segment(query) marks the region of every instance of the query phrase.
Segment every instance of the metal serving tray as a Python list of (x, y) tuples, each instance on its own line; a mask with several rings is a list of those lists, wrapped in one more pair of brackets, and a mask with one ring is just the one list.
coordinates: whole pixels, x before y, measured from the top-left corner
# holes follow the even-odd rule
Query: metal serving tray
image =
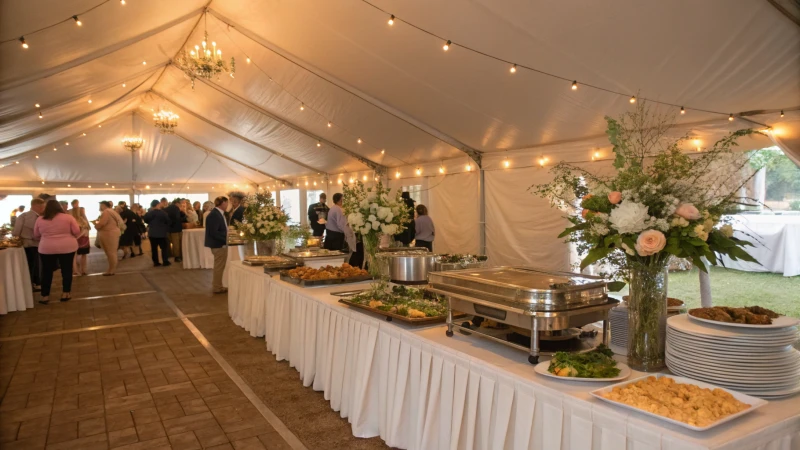
[(368, 275), (364, 275), (346, 278), (338, 278), (315, 280), (306, 280), (289, 276), (286, 272), (280, 272), (280, 280), (303, 287), (312, 287), (342, 284), (356, 283), (365, 281), (372, 280), (372, 277)]
[(499, 268), (472, 269), (442, 272), (430, 272), (429, 277), (430, 285), (435, 291), (446, 295), (450, 293), (461, 296), (498, 304), (530, 313), (538, 311), (559, 311), (606, 303), (607, 299), (607, 282), (600, 277), (564, 272), (551, 271), (525, 267), (497, 267)]

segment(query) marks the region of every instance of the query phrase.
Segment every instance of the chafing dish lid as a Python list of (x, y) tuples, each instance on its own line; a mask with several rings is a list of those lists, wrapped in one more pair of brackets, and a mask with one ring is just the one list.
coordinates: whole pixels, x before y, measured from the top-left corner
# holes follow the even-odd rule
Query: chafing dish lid
[(484, 269), (472, 269), (442, 272), (433, 272), (429, 275), (431, 283), (446, 290), (447, 286), (468, 288), (473, 291), (484, 292), (517, 300), (532, 300), (544, 297), (551, 298), (586, 291), (604, 294), (607, 282), (600, 277), (566, 272), (561, 272), (525, 267), (499, 267)]

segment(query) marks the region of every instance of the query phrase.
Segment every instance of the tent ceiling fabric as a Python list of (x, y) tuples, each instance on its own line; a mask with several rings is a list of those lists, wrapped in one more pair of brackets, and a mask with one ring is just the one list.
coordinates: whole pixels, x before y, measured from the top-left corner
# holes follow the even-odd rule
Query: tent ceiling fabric
[[(616, 116), (631, 108), (627, 97), (586, 87), (586, 83), (668, 103), (724, 113), (716, 114), (692, 110), (677, 119), (691, 132), (712, 138), (730, 129), (781, 123), (796, 135), (800, 106), (800, 27), (767, 1), (731, 2), (725, 0), (657, 2), (624, 1), (574, 6), (554, 1), (371, 0), (376, 7), (359, 0), (341, 2), (212, 0), (105, 2), (97, 0), (32, 0), (0, 4), (0, 46), (0, 163), (25, 159), (0, 171), (0, 180), (99, 180), (130, 182), (129, 155), (119, 146), (120, 133), (140, 131), (147, 141), (138, 175), (140, 180), (195, 179), (211, 182), (229, 180), (262, 182), (323, 174), (364, 173), (377, 165), (390, 168), (422, 165), (466, 157), (465, 150), (503, 154), (508, 151), (534, 152), (546, 145), (553, 157), (602, 144), (606, 115)], [(184, 45), (193, 46), (202, 39), (205, 26), (225, 58), (236, 57), (236, 77), (197, 81), (193, 91), (188, 78), (169, 63)], [(159, 136), (146, 118), (163, 105), (181, 115), (177, 136)], [(32, 161), (34, 153), (90, 130), (92, 145)], [(522, 69), (511, 75), (507, 64), (473, 53), (459, 44), (579, 82), (578, 91), (570, 90), (570, 82)], [(414, 29), (403, 19), (455, 43), (447, 53), (438, 38)], [(31, 33), (85, 10), (80, 28), (71, 20)], [(726, 114), (748, 112), (747, 118), (729, 122)], [(380, 8), (402, 19), (388, 27), (386, 15)], [(17, 39), (24, 34), (30, 48), (23, 51)], [(164, 170), (176, 163), (182, 170)], [(94, 130), (104, 122), (116, 124)]]

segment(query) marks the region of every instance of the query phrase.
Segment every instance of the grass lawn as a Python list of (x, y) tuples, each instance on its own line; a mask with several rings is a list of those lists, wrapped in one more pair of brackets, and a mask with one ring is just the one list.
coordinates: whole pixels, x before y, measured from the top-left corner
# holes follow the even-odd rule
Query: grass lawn
[[(749, 306), (756, 305), (768, 308), (785, 315), (795, 317), (800, 317), (800, 276), (790, 277), (785, 277), (780, 274), (745, 272), (716, 267), (712, 267), (710, 274), (713, 304), (717, 306)], [(673, 272), (669, 274), (668, 287), (668, 296), (684, 300), (689, 308), (700, 307), (700, 292), (698, 270), (694, 269), (687, 272)]]

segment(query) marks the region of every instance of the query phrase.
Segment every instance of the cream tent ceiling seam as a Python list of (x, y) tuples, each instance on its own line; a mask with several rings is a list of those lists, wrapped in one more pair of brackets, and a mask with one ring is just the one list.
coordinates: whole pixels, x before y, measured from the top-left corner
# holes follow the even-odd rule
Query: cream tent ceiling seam
[(110, 46), (101, 49), (83, 57), (74, 59), (68, 62), (46, 70), (34, 75), (30, 75), (7, 82), (0, 86), (0, 92), (2, 92), (32, 83), (61, 73), (76, 67), (93, 61), (130, 46), (171, 28), (190, 19), (198, 14), (203, 12), (205, 8), (201, 8), (188, 14), (134, 37)]
[(85, 118), (98, 113), (122, 101), (132, 93), (137, 90), (152, 78), (152, 73), (150, 76), (121, 96), (107, 104), (99, 108), (80, 115), (74, 119), (69, 119), (57, 124), (44, 128), (12, 140), (0, 144), (0, 149), (7, 148), (22, 143), (40, 136), (70, 125)]
[[(10, 164), (4, 161), (16, 160), (14, 161), (26, 159), (28, 155), (44, 151), (44, 149), (55, 146), (64, 141), (64, 139), (59, 139), (57, 140), (48, 142), (48, 143), (30, 150), (18, 154), (4, 160), (0, 160), (0, 164)], [(106, 125), (118, 120), (125, 115), (128, 111), (123, 111), (126, 107), (124, 106), (114, 113), (107, 119), (99, 123), (99, 125)], [(130, 101), (137, 99), (135, 97), (128, 100)]]
[(190, 115), (212, 126), (249, 144), (271, 153), (299, 166), (317, 173), (327, 173), (325, 170), (312, 167), (285, 155), (264, 145), (251, 140), (229, 129), (211, 121), (179, 103), (167, 97), (163, 94), (155, 90), (151, 90), (152, 93), (160, 97), (164, 100), (174, 105), (188, 113)]
[(467, 154), (480, 166), (481, 152), (464, 144), (457, 139), (429, 125), (369, 96), (353, 87), (347, 86), (340, 80), (335, 80), (331, 75), (323, 73), (320, 69), (310, 69), (309, 64), (299, 62), (297, 57), (289, 57), (283, 49), (279, 52), (272, 47), (264, 44), (264, 40), (256, 34), (224, 16), (210, 7), (208, 12), (220, 21), (233, 28), (244, 36), (267, 50), (310, 73), (345, 92), (400, 120), (432, 137), (453, 147)]
[(224, 95), (257, 112), (283, 125), (322, 143), (357, 160), (372, 170), (383, 173), (387, 170), (385, 166), (374, 162), (352, 151), (342, 147), (328, 140), (282, 118), (241, 97), (234, 93), (205, 79), (199, 79), (200, 81), (216, 90)]
[(119, 86), (127, 80), (137, 79), (142, 76), (156, 71), (168, 65), (168, 62), (165, 62), (133, 75), (125, 77), (124, 79), (110, 83), (99, 88), (91, 90), (87, 92), (79, 94), (56, 104), (49, 104), (42, 102), (43, 107), (37, 108), (0, 119), (0, 125), (4, 125), (26, 117), (35, 115), (39, 111), (47, 111), (76, 101), (86, 96), (96, 95), (100, 93)]
[(179, 191), (182, 192), (184, 190), (191, 180), (203, 166), (208, 159), (210, 155), (210, 153), (206, 151), (204, 159), (201, 162), (196, 169), (186, 180), (182, 185)]

